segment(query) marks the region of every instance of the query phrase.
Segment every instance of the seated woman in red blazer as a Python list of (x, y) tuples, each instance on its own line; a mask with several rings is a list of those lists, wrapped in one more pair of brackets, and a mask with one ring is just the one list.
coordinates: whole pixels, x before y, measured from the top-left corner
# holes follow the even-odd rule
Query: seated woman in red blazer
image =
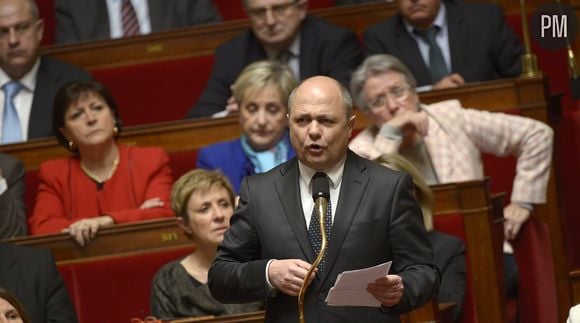
[(46, 161), (41, 166), (39, 172), (39, 185), (33, 214), (29, 219), (29, 227), (32, 235), (64, 232), (68, 233), (82, 246), (91, 241), (96, 235), (100, 228), (116, 224), (172, 216), (169, 201), (170, 192), (173, 179), (165, 151), (159, 148), (148, 148), (128, 147), (115, 142), (121, 131), (121, 125), (116, 104), (110, 94), (101, 84), (91, 81), (71, 83), (60, 89), (55, 98), (53, 110), (53, 128), (59, 143), (71, 151), (72, 156), (64, 159)]

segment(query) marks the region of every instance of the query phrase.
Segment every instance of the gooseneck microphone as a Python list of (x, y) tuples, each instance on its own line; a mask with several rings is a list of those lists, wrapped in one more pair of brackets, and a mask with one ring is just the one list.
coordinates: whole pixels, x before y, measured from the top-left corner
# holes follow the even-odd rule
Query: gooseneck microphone
[[(317, 172), (313, 177), (311, 182), (312, 190), (312, 194), (315, 204), (315, 215), (317, 216), (321, 235), (321, 246), (318, 254), (314, 262), (309, 269), (300, 289), (298, 298), (299, 316), (299, 323), (305, 323), (304, 314), (304, 303), (305, 293), (307, 288), (306, 284), (313, 271), (317, 268), (325, 253), (327, 245), (327, 240), (325, 226), (325, 217), (329, 203), (330, 196), (329, 187), (329, 180), (327, 175), (322, 172)], [(315, 223), (311, 221), (311, 226)]]

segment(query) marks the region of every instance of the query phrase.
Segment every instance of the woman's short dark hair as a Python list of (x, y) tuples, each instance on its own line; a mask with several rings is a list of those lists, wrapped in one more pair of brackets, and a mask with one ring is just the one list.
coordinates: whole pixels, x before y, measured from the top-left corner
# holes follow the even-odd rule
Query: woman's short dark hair
[(24, 307), (18, 299), (11, 292), (4, 288), (0, 287), (0, 298), (6, 300), (9, 304), (13, 306), (18, 313), (23, 322), (24, 323), (31, 323), (31, 321), (28, 316), (24, 309)]
[(94, 81), (76, 81), (65, 85), (58, 91), (55, 97), (53, 105), (53, 131), (59, 143), (69, 150), (68, 139), (58, 130), (65, 125), (65, 121), (66, 113), (71, 105), (87, 94), (91, 93), (100, 96), (107, 104), (113, 113), (115, 120), (115, 125), (117, 128), (117, 138), (122, 131), (122, 125), (117, 106), (115, 101), (110, 93), (101, 83)]

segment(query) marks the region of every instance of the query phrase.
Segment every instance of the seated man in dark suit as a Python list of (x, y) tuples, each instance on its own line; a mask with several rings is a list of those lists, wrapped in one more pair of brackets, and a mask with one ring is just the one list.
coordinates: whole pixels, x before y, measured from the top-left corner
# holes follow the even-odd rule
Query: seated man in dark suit
[(48, 250), (19, 246), (0, 242), (0, 286), (10, 291), (20, 300), (32, 322), (69, 323), (77, 322), (77, 317), (60, 274), (57, 269), (52, 254)]
[(221, 21), (219, 13), (211, 0), (81, 0), (55, 0), (56, 42), (61, 43), (99, 39), (118, 38), (172, 29)]
[[(238, 207), (230, 221), (231, 225), (218, 249), (217, 255), (209, 272), (209, 287), (214, 297), (221, 302), (242, 303), (266, 299), (266, 322), (296, 322), (298, 317), (297, 296), (303, 284), (309, 284), (304, 300), (305, 322), (399, 322), (397, 315), (410, 311), (424, 304), (436, 295), (440, 281), (439, 273), (433, 261), (433, 251), (421, 222), (421, 212), (412, 192), (412, 181), (409, 175), (394, 171), (358, 156), (348, 149), (348, 143), (355, 121), (349, 92), (337, 81), (325, 76), (317, 76), (306, 80), (292, 92), (289, 101), (290, 138), (297, 157), (265, 173), (249, 176), (243, 180)], [(365, 284), (358, 285), (362, 295), (368, 298), (367, 306), (331, 306), (324, 301), (339, 274), (347, 270), (361, 269), (381, 264), (392, 260), (390, 271)], [(320, 192), (312, 186), (315, 179), (326, 181), (328, 204), (324, 229), (328, 242), (328, 248), (321, 252), (321, 231), (314, 207), (313, 194)], [(323, 257), (321, 263), (309, 277), (308, 272), (318, 253)]]
[(27, 235), (27, 224), (26, 213), (23, 198), (25, 186), (25, 171), (22, 162), (15, 158), (6, 154), (0, 153), (0, 240), (13, 237)]
[(195, 105), (188, 113), (189, 118), (209, 116), (222, 111), (228, 106), (228, 110), (236, 111), (237, 107), (232, 96), (231, 86), (244, 67), (257, 60), (273, 59), (286, 63), (293, 72), (295, 79), (299, 81), (315, 75), (326, 75), (334, 78), (348, 86), (350, 75), (362, 60), (362, 52), (354, 32), (330, 24), (318, 18), (307, 14), (308, 0), (244, 0), (244, 5), (251, 22), (251, 29), (222, 45), (215, 51), (215, 61), (212, 73), (204, 91)]
[(420, 90), (456, 87), (468, 82), (484, 81), (517, 76), (521, 73), (521, 65), (522, 47), (516, 35), (506, 23), (502, 10), (499, 6), (489, 3), (475, 3), (456, 0), (396, 0), (400, 12), (379, 24), (370, 27), (365, 31), (364, 40), (368, 55), (377, 54), (390, 54), (396, 56), (410, 69), (417, 81)]
[(90, 75), (81, 69), (48, 57), (39, 57), (39, 47), (44, 29), (44, 23), (39, 17), (38, 8), (34, 0), (0, 0), (0, 56), (0, 143), (5, 144), (25, 141), (29, 139), (53, 135), (51, 119), (52, 111), (52, 101), (57, 90), (65, 84), (77, 80), (90, 80)]

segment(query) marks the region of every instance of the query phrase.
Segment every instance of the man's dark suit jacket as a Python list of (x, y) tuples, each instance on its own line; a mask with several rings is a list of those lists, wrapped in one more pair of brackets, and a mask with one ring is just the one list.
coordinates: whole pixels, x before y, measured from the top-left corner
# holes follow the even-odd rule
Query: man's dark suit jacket
[(438, 297), (438, 302), (452, 302), (458, 304), (454, 309), (454, 322), (459, 322), (460, 320), (464, 299), (466, 280), (465, 249), (463, 241), (456, 237), (448, 235), (438, 231), (429, 231), (427, 236), (433, 248), (434, 258), (436, 264), (441, 274), (441, 282)]
[(91, 76), (85, 71), (77, 67), (61, 61), (45, 56), (41, 56), (41, 60), (37, 76), (36, 86), (34, 91), (28, 130), (28, 139), (45, 137), (54, 135), (52, 127), (52, 113), (53, 101), (57, 91), (64, 85), (77, 80), (90, 80)]
[(13, 245), (5, 243), (0, 243), (0, 286), (12, 292), (22, 303), (32, 322), (67, 323), (77, 322), (77, 317), (60, 275), (56, 267), (51, 253), (47, 250)]
[[(61, 43), (110, 38), (110, 29), (107, 5), (105, 0), (55, 0), (55, 10), (56, 28), (55, 43)], [(211, 0), (148, 0), (151, 31), (153, 32), (221, 21), (219, 13)]]
[[(351, 31), (328, 23), (314, 16), (307, 16), (302, 23), (301, 30), (299, 66), (301, 80), (317, 75), (325, 75), (336, 79), (347, 87), (352, 73), (360, 63), (362, 59), (362, 52), (355, 34)], [(243, 34), (220, 46), (216, 51), (212, 73), (204, 91), (194, 107), (189, 112), (187, 116), (189, 118), (210, 116), (224, 110), (228, 99), (232, 94), (230, 87), (235, 81), (241, 71), (248, 65), (256, 61), (267, 59), (266, 53), (260, 42), (255, 36), (252, 31), (248, 30)]]
[[(458, 73), (468, 82), (484, 81), (517, 76), (521, 73), (521, 57), (523, 50), (518, 38), (507, 24), (501, 8), (495, 4), (446, 0), (441, 2), (447, 7), (447, 20), (452, 73)], [(397, 14), (383, 22), (368, 28), (364, 34), (364, 41), (368, 54), (390, 54), (395, 56), (407, 66), (417, 80), (418, 86), (433, 84), (429, 70), (421, 55), (415, 39), (410, 36), (405, 26), (401, 15)]]
[(0, 168), (2, 175), (6, 181), (7, 187), (6, 191), (0, 194), (0, 240), (13, 237), (27, 235), (27, 222), (25, 206), (23, 201), (25, 186), (25, 173), (24, 166), (21, 161), (7, 154), (0, 153)]
[[(326, 261), (326, 270), (316, 277), (308, 289), (305, 300), (305, 322), (399, 322), (399, 314), (416, 308), (436, 295), (439, 283), (439, 274), (433, 262), (432, 250), (423, 226), (421, 212), (413, 196), (411, 179), (408, 175), (393, 171), (349, 152), (346, 160), (337, 209), (333, 223)], [(274, 296), (269, 292), (266, 279), (266, 264), (271, 259), (302, 259), (312, 264), (316, 256), (309, 242), (300, 198), (298, 162), (295, 158), (266, 173), (245, 177), (241, 189), (239, 206), (231, 220), (231, 226), (218, 250), (216, 258), (209, 272), (209, 286), (214, 297), (221, 302), (250, 302), (266, 298), (266, 322), (297, 322), (297, 297), (291, 297), (279, 292)], [(360, 269), (380, 264), (393, 260), (390, 272), (401, 276), (404, 284), (404, 294), (399, 304), (389, 309), (368, 307), (341, 307), (327, 306), (324, 300), (340, 273), (346, 270)]]

